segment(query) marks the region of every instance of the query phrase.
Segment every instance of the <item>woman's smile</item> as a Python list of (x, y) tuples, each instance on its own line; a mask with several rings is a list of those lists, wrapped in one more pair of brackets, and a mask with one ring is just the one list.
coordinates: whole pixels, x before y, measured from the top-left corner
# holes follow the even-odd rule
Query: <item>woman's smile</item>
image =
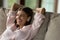
[(20, 19), (19, 18), (18, 23), (22, 23), (23, 21), (24, 20)]
[(20, 25), (24, 25), (26, 22), (28, 17), (26, 13), (23, 11), (18, 11), (16, 18), (17, 20), (17, 24)]

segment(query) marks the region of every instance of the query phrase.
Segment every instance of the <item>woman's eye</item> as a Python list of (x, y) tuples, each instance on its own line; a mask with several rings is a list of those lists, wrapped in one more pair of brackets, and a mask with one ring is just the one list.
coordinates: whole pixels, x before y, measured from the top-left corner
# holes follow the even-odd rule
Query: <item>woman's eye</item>
[(26, 17), (23, 15), (19, 16), (22, 17)]
[(24, 13), (23, 15), (19, 15), (22, 17), (25, 17)]

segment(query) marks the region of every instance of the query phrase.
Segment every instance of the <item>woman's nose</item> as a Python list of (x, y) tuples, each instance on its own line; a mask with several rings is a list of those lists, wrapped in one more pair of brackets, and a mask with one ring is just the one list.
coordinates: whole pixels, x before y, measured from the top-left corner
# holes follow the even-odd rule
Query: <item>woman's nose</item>
[(19, 17), (20, 16), (16, 16), (17, 20)]
[(16, 19), (21, 19), (21, 16), (16, 16)]

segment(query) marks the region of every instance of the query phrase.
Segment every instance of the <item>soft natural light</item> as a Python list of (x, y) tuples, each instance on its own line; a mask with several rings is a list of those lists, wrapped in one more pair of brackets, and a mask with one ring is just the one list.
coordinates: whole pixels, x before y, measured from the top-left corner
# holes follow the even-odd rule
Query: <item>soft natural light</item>
[(46, 11), (50, 12), (54, 12), (54, 4), (55, 6), (54, 1), (56, 0), (42, 0), (42, 5), (40, 6), (46, 8)]

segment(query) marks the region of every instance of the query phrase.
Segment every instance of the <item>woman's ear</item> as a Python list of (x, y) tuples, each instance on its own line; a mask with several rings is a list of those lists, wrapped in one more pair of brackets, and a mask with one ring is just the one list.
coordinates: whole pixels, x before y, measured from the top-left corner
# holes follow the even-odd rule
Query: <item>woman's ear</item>
[(28, 17), (27, 22), (29, 22), (31, 18), (32, 17)]

